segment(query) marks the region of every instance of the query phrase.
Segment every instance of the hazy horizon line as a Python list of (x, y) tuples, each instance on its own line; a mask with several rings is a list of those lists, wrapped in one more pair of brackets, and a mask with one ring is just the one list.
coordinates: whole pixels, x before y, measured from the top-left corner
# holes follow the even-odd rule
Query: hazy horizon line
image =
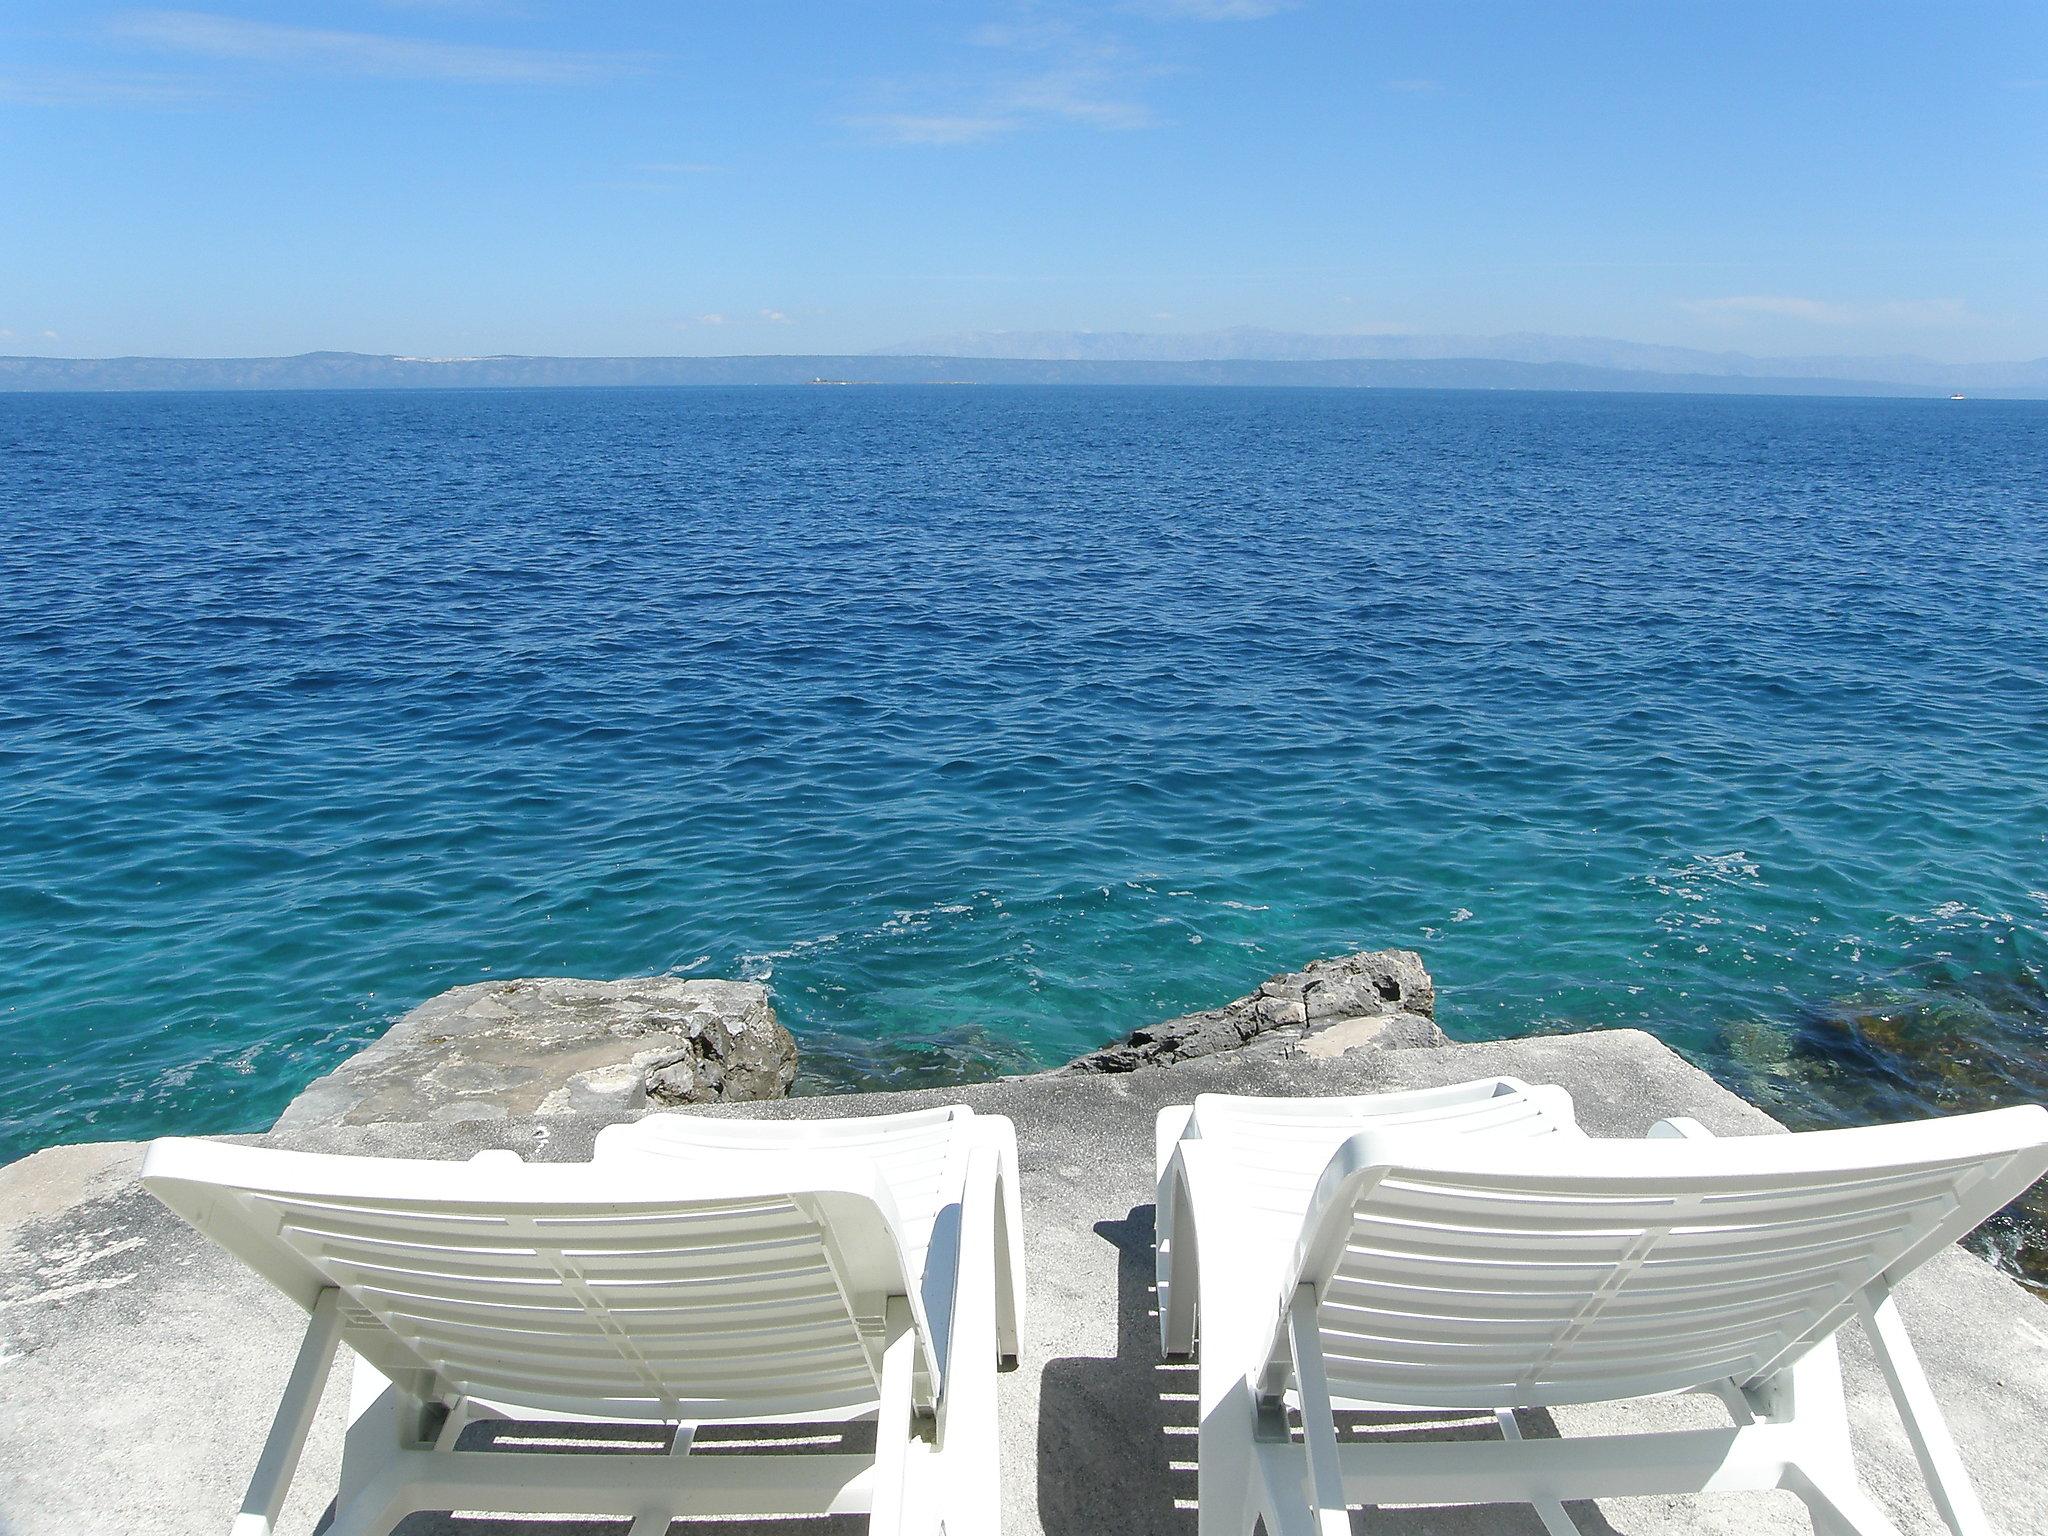
[[(1272, 362), (1421, 360), (1392, 358), (1372, 351), (1326, 352), (1314, 357), (1269, 355), (1246, 352), (1155, 357), (1120, 357), (1083, 353), (1006, 353), (948, 348), (971, 339), (1044, 343), (1055, 338), (1166, 343), (1244, 335), (1313, 343), (1544, 342), (1624, 347), (1643, 351), (1760, 363), (1804, 363), (1820, 360), (1857, 363), (1916, 363), (1951, 369), (2048, 365), (2048, 353), (1969, 360), (1908, 351), (1841, 351), (1765, 352), (1647, 340), (1589, 332), (1392, 330), (1299, 331), (1246, 323), (1192, 330), (1143, 330), (1120, 328), (1001, 328), (953, 332), (867, 347), (709, 351), (623, 351), (559, 352), (524, 350), (435, 352), (328, 345), (276, 351), (162, 352), (138, 350), (78, 352), (36, 351), (0, 352), (9, 361), (98, 363), (121, 362), (257, 362), (329, 356), (434, 364), (514, 360), (631, 361), (832, 358), (921, 358), (985, 361)], [(1460, 350), (1431, 355), (1435, 361), (1531, 361)]]

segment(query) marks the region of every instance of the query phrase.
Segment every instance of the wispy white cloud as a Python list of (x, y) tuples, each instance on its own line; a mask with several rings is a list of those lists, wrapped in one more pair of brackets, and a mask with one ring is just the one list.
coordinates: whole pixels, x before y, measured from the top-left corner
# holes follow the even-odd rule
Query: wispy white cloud
[(0, 74), (0, 102), (17, 105), (58, 107), (99, 106), (172, 107), (210, 99), (217, 93), (200, 81), (164, 73), (46, 69), (33, 69)]
[(1841, 327), (1877, 324), (1938, 326), (1974, 318), (1961, 301), (1943, 298), (1892, 300), (1864, 303), (1847, 303), (1793, 295), (1751, 294), (1683, 300), (1685, 308), (1703, 317), (1730, 320), (1759, 317), (1786, 319), (1814, 325)]
[(760, 317), (765, 321), (772, 324), (789, 324), (793, 323), (789, 315), (780, 309), (770, 308), (762, 308), (759, 312)]
[(957, 145), (983, 141), (1015, 130), (1023, 125), (1020, 119), (989, 114), (903, 113), (877, 113), (848, 118), (849, 123), (887, 141), (909, 145)]
[(1297, 7), (1299, 0), (1131, 0), (1126, 9), (1161, 19), (1176, 19), (1209, 22), (1261, 20)]
[(507, 3), (503, 0), (375, 0), (384, 9), (403, 11), (434, 11), (473, 14), (499, 14), (516, 13), (524, 8), (520, 5)]
[(1127, 94), (1105, 68), (1077, 65), (1045, 72), (1016, 82), (1006, 96), (1012, 112), (1116, 130), (1143, 129), (1157, 121), (1151, 107)]
[(588, 81), (639, 66), (639, 61), (619, 55), (454, 43), (421, 38), (270, 23), (216, 13), (168, 10), (139, 10), (116, 15), (108, 29), (118, 41), (153, 51), (222, 60), (312, 68), (330, 72), (393, 79), (429, 79), (506, 84), (555, 84)]
[(854, 116), (847, 121), (889, 142), (922, 145), (959, 145), (979, 142), (1032, 127), (1063, 123), (1109, 130), (1133, 130), (1153, 126), (1157, 116), (1139, 93), (1143, 82), (1165, 72), (1133, 54), (1118, 38), (1087, 31), (1061, 17), (1032, 16), (1020, 21), (984, 24), (966, 38), (978, 50), (1011, 57), (1011, 64), (968, 68), (952, 81), (893, 87), (892, 94), (917, 98), (915, 104)]
[(727, 317), (723, 313), (713, 312), (701, 314), (697, 318), (697, 323), (710, 326), (716, 326), (725, 325)]
[(1079, 31), (1072, 22), (1055, 17), (1037, 16), (1027, 20), (983, 23), (968, 34), (968, 41), (976, 47), (1023, 50), (1042, 50), (1071, 46), (1079, 39)]

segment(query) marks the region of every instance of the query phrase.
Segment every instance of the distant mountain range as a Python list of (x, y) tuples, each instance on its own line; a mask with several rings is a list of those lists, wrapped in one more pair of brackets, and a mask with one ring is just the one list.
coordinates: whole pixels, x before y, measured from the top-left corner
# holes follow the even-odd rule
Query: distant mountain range
[(1915, 390), (1979, 389), (1986, 391), (2048, 392), (2048, 360), (1953, 365), (1911, 355), (1762, 357), (1591, 337), (1569, 337), (1527, 332), (1496, 335), (1444, 334), (1314, 334), (1239, 327), (1206, 332), (1176, 333), (1019, 331), (954, 333), (883, 349), (882, 354), (994, 359), (1129, 361), (1190, 361), (1481, 360), (1543, 365), (1562, 364), (1612, 371), (1721, 378), (1850, 380), (1911, 386)]
[(946, 336), (870, 354), (707, 357), (412, 357), (333, 352), (262, 358), (0, 358), (0, 392), (496, 388), (810, 384), (1061, 384), (1307, 386), (1770, 394), (1944, 396), (1954, 392), (2022, 398), (2048, 397), (2048, 361), (1953, 366), (1917, 358), (1761, 358), (1599, 339), (1540, 336), (1329, 336), (1239, 329), (1195, 334), (1000, 332)]

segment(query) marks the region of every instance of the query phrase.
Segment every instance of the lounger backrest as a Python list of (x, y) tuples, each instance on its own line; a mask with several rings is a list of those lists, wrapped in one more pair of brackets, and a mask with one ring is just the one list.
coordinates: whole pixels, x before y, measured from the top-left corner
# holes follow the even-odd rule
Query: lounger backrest
[(1562, 1088), (1503, 1078), (1434, 1088), (1360, 1096), (1287, 1098), (1209, 1094), (1198, 1095), (1185, 1135), (1223, 1147), (1245, 1198), (1255, 1205), (1299, 1215), (1332, 1153), (1361, 1130), (1426, 1126), (1446, 1134), (1482, 1134), (1528, 1139), (1578, 1135), (1570, 1095)]
[(167, 1205), (309, 1309), (326, 1287), (340, 1291), (344, 1341), (406, 1389), (576, 1417), (658, 1420), (729, 1418), (850, 1410), (876, 1400), (887, 1298), (909, 1296), (921, 1345), (920, 1397), (929, 1405), (936, 1382), (922, 1310), (909, 1283), (887, 1193), (859, 1160), (739, 1159), (680, 1178), (675, 1168), (528, 1165), (503, 1152), (467, 1164), (339, 1157), (172, 1139), (152, 1145), (142, 1182)]
[(959, 1133), (960, 1123), (973, 1115), (970, 1107), (953, 1105), (895, 1114), (811, 1121), (738, 1119), (686, 1113), (656, 1113), (637, 1121), (606, 1128), (597, 1138), (594, 1156), (600, 1163), (615, 1155), (664, 1156), (695, 1161), (752, 1157), (766, 1150), (792, 1150), (833, 1159), (852, 1158), (872, 1161), (890, 1190), (902, 1233), (912, 1253), (914, 1273), (941, 1207), (958, 1186), (966, 1147)]
[(1303, 1281), (1316, 1288), (1321, 1343), (1334, 1395), (1384, 1404), (1476, 1408), (1599, 1401), (1760, 1379), (1789, 1364), (1851, 1317), (1858, 1293), (1874, 1281), (1896, 1281), (2018, 1196), (2048, 1169), (2048, 1111), (2027, 1107), (1900, 1126), (1724, 1140), (1566, 1141), (1512, 1147), (1374, 1131), (1356, 1137), (1333, 1157), (1311, 1205), (1287, 1294)]

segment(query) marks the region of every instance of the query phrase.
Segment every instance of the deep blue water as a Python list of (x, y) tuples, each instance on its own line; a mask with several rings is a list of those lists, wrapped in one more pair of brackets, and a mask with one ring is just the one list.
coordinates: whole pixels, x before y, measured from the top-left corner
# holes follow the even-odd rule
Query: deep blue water
[(0, 398), (0, 1157), (64, 1139), (261, 1127), (305, 1081), (441, 988), (495, 975), (677, 972), (764, 977), (803, 1044), (811, 1087), (1047, 1063), (1345, 947), (1408, 944), (1425, 952), (1454, 1036), (1626, 1024), (1650, 1029), (1800, 1124), (2048, 1094), (2048, 405), (1314, 390), (860, 389)]

